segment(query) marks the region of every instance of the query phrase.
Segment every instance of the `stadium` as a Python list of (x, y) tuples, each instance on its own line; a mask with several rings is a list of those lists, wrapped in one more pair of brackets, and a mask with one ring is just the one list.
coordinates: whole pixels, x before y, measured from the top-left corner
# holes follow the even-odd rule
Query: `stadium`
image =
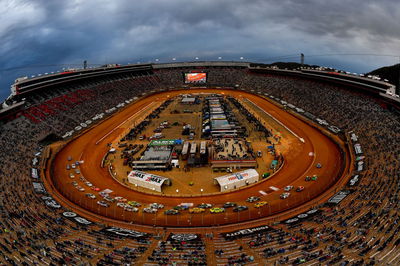
[(368, 265), (379, 264), (396, 265), (400, 263), (398, 202), (399, 188), (400, 124), (399, 120), (400, 102), (395, 86), (376, 77), (367, 77), (327, 68), (312, 68), (300, 65), (295, 69), (285, 69), (258, 63), (227, 61), (196, 61), (121, 65), (113, 64), (94, 68), (68, 69), (62, 72), (29, 78), (23, 77), (16, 80), (1, 111), (2, 176), (6, 177), (2, 183), (2, 224), (1, 259), (5, 264), (24, 265), (202, 265)]

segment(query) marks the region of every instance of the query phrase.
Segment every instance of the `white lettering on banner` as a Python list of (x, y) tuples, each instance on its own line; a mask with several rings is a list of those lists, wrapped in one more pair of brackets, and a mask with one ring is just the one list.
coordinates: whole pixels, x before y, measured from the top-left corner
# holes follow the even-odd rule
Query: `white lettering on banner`
[(128, 177), (136, 177), (142, 179), (147, 182), (151, 182), (158, 183), (158, 184), (165, 180), (166, 178), (159, 176), (138, 171), (132, 171), (129, 175)]
[(229, 233), (226, 234), (225, 237), (232, 237), (242, 235), (246, 235), (254, 233), (259, 231), (264, 230), (270, 229), (270, 227), (268, 226), (262, 226), (254, 228), (240, 230), (235, 232)]

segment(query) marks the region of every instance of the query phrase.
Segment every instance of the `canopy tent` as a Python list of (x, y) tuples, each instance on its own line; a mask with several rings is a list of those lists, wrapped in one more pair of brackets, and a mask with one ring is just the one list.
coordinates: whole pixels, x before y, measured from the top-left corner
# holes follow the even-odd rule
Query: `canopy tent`
[(155, 191), (161, 192), (162, 185), (165, 184), (169, 185), (170, 183), (170, 179), (163, 177), (147, 173), (140, 171), (134, 170), (129, 173), (128, 178), (129, 183), (142, 187)]
[(244, 186), (252, 183), (256, 183), (259, 179), (259, 175), (257, 171), (254, 169), (247, 169), (247, 170), (240, 172), (234, 173), (227, 175), (215, 178), (214, 179), (214, 184), (219, 184), (220, 186), (220, 191), (222, 192), (230, 190)]

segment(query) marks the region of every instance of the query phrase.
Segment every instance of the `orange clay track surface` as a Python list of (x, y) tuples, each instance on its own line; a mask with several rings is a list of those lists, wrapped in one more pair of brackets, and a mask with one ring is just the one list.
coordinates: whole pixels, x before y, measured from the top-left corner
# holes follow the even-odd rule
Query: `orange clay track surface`
[[(155, 227), (182, 227), (186, 230), (193, 231), (197, 227), (219, 226), (228, 230), (254, 226), (279, 221), (304, 211), (324, 201), (335, 193), (337, 187), (345, 183), (350, 166), (350, 156), (348, 151), (342, 156), (340, 147), (317, 129), (311, 126), (295, 116), (281, 109), (262, 97), (242, 91), (221, 90), (213, 89), (192, 89), (186, 90), (163, 92), (146, 97), (132, 104), (68, 142), (63, 144), (62, 148), (47, 162), (45, 184), (49, 192), (64, 206), (91, 220), (124, 227), (140, 229), (148, 231)], [(244, 97), (250, 100), (275, 117), (306, 142), (296, 145), (296, 152), (284, 153), (285, 162), (282, 168), (270, 178), (253, 185), (227, 193), (204, 195), (197, 195), (192, 197), (168, 196), (149, 194), (132, 190), (121, 185), (111, 177), (107, 167), (101, 168), (101, 160), (109, 148), (106, 144), (117, 140), (124, 129), (124, 122), (134, 114), (155, 101), (162, 101), (180, 94), (201, 92), (212, 93), (222, 93), (236, 97)], [(121, 196), (139, 202), (143, 205), (137, 213), (125, 211), (114, 203), (108, 208), (100, 206), (96, 203), (102, 197), (80, 182), (78, 174), (74, 179), (70, 178), (66, 167), (68, 155), (73, 157), (72, 161), (83, 160), (84, 164), (80, 165), (81, 174), (91, 183), (102, 190), (108, 188), (115, 192), (111, 196)], [(227, 201), (248, 206), (248, 210), (240, 212), (233, 212), (231, 208), (227, 208), (224, 214), (211, 214), (208, 209), (202, 214), (190, 214), (188, 210), (184, 211), (177, 215), (165, 215), (163, 211), (182, 203), (210, 203), (220, 208)], [(301, 192), (291, 191), (290, 197), (286, 199), (280, 199), (279, 197), (286, 185), (304, 186), (305, 190)], [(165, 204), (165, 208), (160, 210), (155, 214), (143, 213), (142, 208), (153, 202)], [(258, 196), (269, 204), (258, 209), (254, 207), (254, 203), (247, 203), (246, 199), (251, 196)], [(86, 191), (81, 193), (71, 185), (75, 179)], [(304, 176), (318, 174), (318, 180), (306, 182)], [(96, 195), (96, 199), (85, 198), (85, 193), (92, 193)], [(345, 144), (334, 136), (335, 139), (345, 151)], [(315, 163), (320, 163), (324, 166), (319, 169), (315, 168)], [(270, 186), (277, 187), (280, 191), (271, 191)], [(269, 193), (266, 195), (260, 194), (260, 190)], [(310, 156), (309, 152), (313, 152), (316, 156)]]

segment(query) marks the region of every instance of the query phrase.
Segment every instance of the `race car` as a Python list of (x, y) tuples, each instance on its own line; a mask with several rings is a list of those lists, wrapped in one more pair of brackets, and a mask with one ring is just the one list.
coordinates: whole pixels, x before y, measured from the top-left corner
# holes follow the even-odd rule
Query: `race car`
[(318, 178), (318, 176), (317, 175), (313, 175), (311, 178), (312, 181), (316, 181)]
[(284, 191), (288, 192), (289, 191), (293, 189), (293, 186), (286, 186), (284, 189)]
[(206, 208), (212, 208), (213, 205), (211, 204), (206, 203), (202, 203), (197, 206), (197, 207), (205, 209)]
[(232, 202), (227, 202), (222, 206), (225, 208), (235, 207), (238, 205), (236, 203)]
[(257, 208), (259, 208), (268, 204), (268, 202), (266, 201), (262, 201), (255, 203), (254, 207)]
[(148, 207), (147, 207), (143, 209), (143, 212), (150, 213), (155, 213), (159, 210), (154, 208)]
[(304, 186), (298, 186), (296, 190), (296, 192), (300, 192), (304, 190)]
[(104, 199), (105, 200), (110, 202), (114, 202), (115, 201), (114, 198), (113, 198), (109, 196), (105, 196)]
[(114, 198), (116, 201), (120, 202), (124, 202), (128, 201), (124, 198), (120, 196), (118, 196)]
[(240, 212), (246, 210), (248, 210), (248, 207), (246, 206), (240, 205), (233, 208), (234, 213), (235, 212)]
[(316, 166), (316, 168), (322, 168), (322, 164), (321, 163), (317, 163)]
[(99, 195), (104, 198), (104, 197), (109, 196), (109, 194), (103, 191), (99, 192)]
[(176, 205), (178, 206), (174, 206), (173, 209), (176, 210), (180, 211), (181, 210), (185, 210), (189, 209), (189, 207), (185, 205)]
[(256, 196), (252, 196), (248, 198), (247, 197), (246, 201), (251, 203), (256, 201), (260, 200), (260, 198)]
[(86, 193), (85, 196), (92, 199), (95, 199), (96, 197), (94, 194), (90, 193)]
[(168, 209), (170, 210), (166, 210), (164, 213), (164, 214), (169, 215), (176, 215), (180, 213), (178, 210), (172, 209)]
[(163, 204), (155, 203), (151, 203), (149, 206), (152, 208), (156, 209), (160, 209), (164, 208), (164, 205)]
[(120, 202), (119, 202), (115, 205), (117, 205), (117, 207), (125, 208), (127, 205), (127, 204)]
[(97, 201), (97, 204), (104, 207), (109, 207), (109, 204), (103, 201)]
[(138, 212), (139, 209), (135, 207), (129, 206), (131, 205), (126, 205), (124, 208), (125, 211), (136, 212)]
[(305, 179), (305, 181), (311, 181), (311, 177), (310, 176), (306, 176)]
[(140, 207), (141, 205), (141, 204), (135, 201), (128, 201), (127, 204), (129, 204), (131, 206), (136, 207)]
[(126, 205), (124, 209), (125, 211), (132, 212), (137, 212), (140, 210), (138, 208), (130, 206), (131, 205)]
[(206, 210), (204, 208), (200, 208), (196, 207), (194, 208), (190, 208), (189, 211), (191, 213), (202, 213)]
[(225, 208), (215, 207), (210, 209), (210, 213), (220, 213), (225, 212), (225, 209), (223, 209)]
[(284, 192), (286, 193), (282, 193), (280, 196), (281, 199), (285, 199), (289, 197), (290, 195), (290, 193), (288, 192)]

